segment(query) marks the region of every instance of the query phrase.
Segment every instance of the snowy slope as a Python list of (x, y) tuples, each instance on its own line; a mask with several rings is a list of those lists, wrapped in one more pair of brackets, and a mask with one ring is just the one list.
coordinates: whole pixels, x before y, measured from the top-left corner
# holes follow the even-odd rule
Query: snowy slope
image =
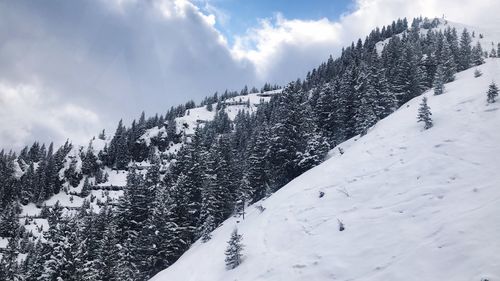
[[(256, 111), (257, 108), (260, 103), (269, 101), (271, 95), (278, 91), (270, 91), (263, 94), (256, 93), (238, 96), (228, 99), (223, 102), (225, 105), (224, 109), (231, 120), (234, 120), (239, 110), (247, 111), (251, 113)], [(190, 135), (194, 134), (196, 128), (199, 123), (213, 120), (216, 112), (215, 108), (217, 104), (212, 104), (214, 110), (208, 111), (205, 106), (194, 108), (187, 110), (184, 116), (175, 119), (178, 133), (182, 132), (186, 135)], [(244, 104), (248, 102), (248, 105)]]
[[(422, 123), (417, 124), (416, 117), (421, 97), (410, 101), (399, 110), (380, 122), (364, 137), (339, 145), (345, 150), (343, 154), (332, 152), (328, 160), (297, 178), (266, 200), (258, 203), (266, 208), (263, 212), (250, 206), (245, 218), (231, 218), (213, 232), (212, 240), (204, 244), (197, 242), (174, 265), (155, 276), (151, 281), (213, 281), (364, 280), (376, 281), (407, 280), (496, 280), (500, 280), (500, 166), (498, 159), (500, 152), (500, 101), (492, 105), (486, 105), (486, 91), (490, 82), (495, 79), (500, 83), (500, 59), (489, 59), (486, 64), (479, 67), (485, 75), (474, 79), (474, 68), (458, 74), (456, 81), (446, 85), (446, 94), (434, 97), (432, 90), (425, 93), (433, 113), (434, 127), (424, 132)], [(243, 264), (233, 270), (225, 270), (224, 253), (231, 231), (237, 226), (245, 245)], [(338, 219), (345, 224), (346, 230), (339, 232)], [(318, 198), (321, 191), (325, 193), (324, 197)]]

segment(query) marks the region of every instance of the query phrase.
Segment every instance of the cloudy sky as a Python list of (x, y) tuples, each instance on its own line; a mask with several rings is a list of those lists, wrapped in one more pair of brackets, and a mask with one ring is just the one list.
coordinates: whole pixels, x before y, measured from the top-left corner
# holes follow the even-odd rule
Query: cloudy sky
[(76, 143), (85, 143), (102, 128), (112, 131), (120, 117), (128, 122), (145, 110), (147, 114), (164, 113), (171, 106), (193, 99), (198, 102), (204, 96), (226, 89), (241, 89), (245, 84), (259, 87), (266, 81), (282, 84), (305, 75), (308, 70), (340, 51), (341, 47), (360, 37), (364, 37), (372, 28), (386, 24), (399, 17), (413, 17), (421, 15), (431, 17), (444, 15), (450, 20), (476, 26), (500, 26), (500, 0), (238, 0), (48, 0), (44, 1), (0, 0), (0, 147), (17, 149), (35, 140), (62, 142), (68, 137)]

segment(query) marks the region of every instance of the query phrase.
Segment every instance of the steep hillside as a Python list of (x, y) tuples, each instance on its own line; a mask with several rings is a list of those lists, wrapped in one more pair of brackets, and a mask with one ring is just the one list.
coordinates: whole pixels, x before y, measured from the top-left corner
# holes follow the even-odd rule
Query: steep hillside
[[(497, 280), (500, 276), (500, 240), (497, 235), (500, 231), (500, 176), (497, 157), (500, 153), (500, 102), (486, 105), (486, 91), (491, 80), (500, 80), (500, 59), (488, 59), (487, 63), (478, 67), (484, 74), (474, 79), (473, 69), (458, 73), (456, 81), (446, 84), (446, 93), (435, 97), (432, 90), (425, 93), (433, 114), (434, 127), (425, 131), (422, 124), (415, 121), (421, 97), (417, 97), (380, 122), (361, 138), (349, 140), (330, 152), (331, 158), (297, 178), (268, 198), (255, 204), (248, 209), (245, 217), (231, 218), (213, 232), (212, 239), (205, 243), (197, 242), (172, 266), (155, 276), (152, 281), (182, 280), (187, 281), (250, 280), (448, 280)], [(235, 269), (226, 271), (224, 261), (227, 242), (235, 226), (243, 236), (244, 252), (243, 263)], [(339, 221), (343, 222), (345, 230), (339, 232)]]
[[(499, 67), (492, 61), (482, 65), (488, 56), (496, 57), (496, 36), (471, 30), (459, 30), (464, 26), (419, 17), (409, 25), (407, 19), (400, 19), (385, 27), (374, 29), (364, 41), (360, 39), (344, 49), (337, 59), (330, 58), (307, 74), (304, 80), (297, 79), (284, 87), (265, 85), (260, 92), (254, 88), (213, 94), (197, 104), (193, 100), (171, 108), (165, 113), (147, 117), (143, 114), (129, 126), (120, 121), (113, 135), (103, 132), (86, 147), (75, 147), (68, 141), (60, 148), (35, 142), (18, 153), (0, 151), (0, 280), (95, 280), (147, 280), (174, 264), (165, 274), (175, 280), (186, 280), (193, 273), (192, 280), (229, 280), (237, 278), (268, 280), (334, 276), (344, 279), (373, 279), (371, 271), (387, 274), (412, 275), (412, 271), (394, 270), (408, 266), (413, 270), (426, 269), (427, 259), (419, 269), (412, 259), (427, 247), (414, 245), (437, 228), (424, 225), (440, 216), (428, 217), (435, 210), (419, 201), (455, 203), (441, 184), (445, 182), (467, 184), (479, 194), (494, 198), (480, 187), (471, 187), (472, 180), (467, 174), (487, 176), (470, 169), (462, 173), (465, 164), (449, 155), (468, 159), (478, 156), (467, 154), (484, 146), (467, 147), (463, 134), (477, 137), (496, 114), (495, 106), (485, 106), (485, 90)], [(248, 217), (241, 225), (247, 247), (244, 265), (233, 271), (225, 271), (223, 264), (225, 244), (238, 219), (225, 220), (247, 208)], [(454, 80), (456, 71), (467, 70), (448, 86), (446, 95), (429, 99), (437, 126), (426, 132), (416, 123), (417, 101), (411, 101), (433, 87)], [(434, 235), (443, 241), (454, 226), (449, 220), (456, 210), (450, 207), (442, 211), (444, 227)], [(400, 252), (395, 249), (383, 251), (371, 244), (385, 247), (391, 243), (402, 246)], [(473, 78), (473, 69), (479, 64), (485, 74), (480, 78)], [(439, 240), (442, 252), (459, 250)], [(285, 190), (263, 202), (259, 202), (291, 182)], [(306, 172), (325, 161), (328, 151), (335, 146), (324, 166)], [(206, 244), (194, 244), (198, 239), (209, 240), (214, 230), (213, 239)], [(337, 230), (341, 221), (348, 227), (341, 233)], [(474, 45), (479, 36), (487, 46)], [(467, 109), (474, 105), (481, 109), (472, 113)], [(195, 262), (203, 274), (191, 269)], [(449, 110), (448, 106), (455, 106), (462, 111)], [(486, 255), (475, 255), (479, 262)], [(178, 263), (174, 263), (190, 249)]]

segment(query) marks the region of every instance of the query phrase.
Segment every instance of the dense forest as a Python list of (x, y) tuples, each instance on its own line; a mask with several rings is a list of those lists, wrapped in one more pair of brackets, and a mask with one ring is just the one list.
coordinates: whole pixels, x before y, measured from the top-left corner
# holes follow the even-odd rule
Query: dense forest
[[(251, 113), (242, 109), (232, 121), (224, 110), (228, 98), (281, 88), (267, 83), (261, 90), (244, 88), (240, 91), (229, 91), (207, 97), (198, 105), (192, 101), (170, 109), (164, 114), (147, 118), (144, 114), (128, 127), (120, 121), (114, 134), (108, 137), (104, 131), (97, 138), (109, 140), (103, 149), (95, 153), (91, 143), (87, 148), (76, 148), (69, 141), (60, 147), (36, 143), (18, 152), (0, 151), (0, 236), (8, 239), (8, 246), (1, 251), (0, 280), (146, 280), (173, 263), (198, 239), (209, 241), (211, 232), (228, 217), (241, 215), (246, 207), (268, 196), (302, 173), (322, 162), (330, 149), (358, 134), (365, 135), (372, 126), (408, 101), (434, 86), (453, 81), (455, 73), (483, 63), (485, 57), (500, 54), (500, 46), (484, 53), (480, 44), (472, 44), (475, 38), (483, 35), (447, 27), (444, 20), (417, 18), (410, 23), (404, 18), (384, 27), (374, 29), (364, 40), (360, 39), (342, 50), (341, 55), (335, 59), (331, 57), (301, 80), (293, 81)], [(124, 195), (117, 201), (105, 200), (100, 202), (98, 210), (92, 209), (88, 200), (77, 210), (66, 212), (60, 204), (46, 206), (45, 201), (55, 194), (68, 191), (68, 187), (83, 184), (81, 193), (73, 195), (87, 198), (92, 186), (107, 181), (106, 168), (128, 171)], [(175, 119), (201, 105), (216, 114), (213, 121), (200, 124), (192, 136), (178, 134)], [(33, 202), (42, 210), (40, 216), (48, 220), (49, 227), (40, 238), (25, 229), (20, 214), (23, 206)], [(146, 131), (154, 127), (167, 129), (163, 138), (153, 138), (149, 144), (141, 139)], [(172, 143), (183, 145), (176, 154), (166, 152)], [(140, 169), (135, 163), (148, 162), (147, 169)], [(72, 150), (78, 150), (77, 157), (69, 155)]]

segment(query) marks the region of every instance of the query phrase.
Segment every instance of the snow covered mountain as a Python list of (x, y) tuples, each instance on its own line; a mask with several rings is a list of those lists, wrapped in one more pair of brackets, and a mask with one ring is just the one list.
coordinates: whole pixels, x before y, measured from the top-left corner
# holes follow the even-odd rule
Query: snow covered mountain
[[(211, 240), (205, 243), (197, 242), (174, 264), (154, 277), (151, 281), (181, 280), (186, 281), (205, 281), (236, 280), (240, 281), (295, 280), (494, 280), (500, 279), (500, 219), (500, 176), (497, 157), (500, 153), (500, 103), (486, 104), (486, 93), (489, 83), (500, 80), (500, 59), (487, 59), (486, 63), (476, 68), (483, 72), (482, 77), (474, 78), (474, 68), (458, 73), (455, 81), (447, 84), (444, 95), (435, 96), (432, 89), (424, 93), (433, 114), (434, 127), (425, 131), (422, 124), (416, 122), (417, 111), (422, 97), (415, 98), (376, 125), (364, 137), (351, 139), (332, 150), (328, 160), (297, 178), (268, 198), (249, 207), (244, 218), (234, 217), (229, 219), (213, 232)], [(223, 255), (234, 227), (243, 235), (243, 263), (233, 270), (226, 270)], [(339, 221), (345, 226), (345, 230), (339, 232)]]
[[(143, 115), (128, 127), (120, 121), (114, 135), (102, 133), (86, 147), (75, 147), (67, 143), (59, 149), (38, 144), (25, 148), (19, 155), (0, 152), (0, 206), (0, 240), (0, 280), (30, 279), (74, 280), (147, 280), (156, 274), (152, 280), (408, 280), (494, 280), (500, 275), (495, 255), (500, 248), (495, 236), (499, 229), (496, 221), (500, 196), (494, 185), (500, 181), (495, 160), (499, 135), (494, 129), (498, 122), (499, 102), (487, 105), (486, 92), (490, 83), (499, 79), (500, 34), (437, 19), (418, 18), (409, 26), (407, 20), (399, 19), (389, 26), (374, 30), (366, 39), (346, 48), (338, 59), (330, 59), (308, 73), (305, 80), (297, 80), (284, 87), (265, 85), (259, 94), (257, 89), (227, 92), (210, 96), (197, 105), (192, 101), (168, 110), (166, 114), (147, 118)], [(243, 236), (243, 263), (232, 270), (226, 270), (224, 253), (231, 235), (236, 227)], [(416, 119), (422, 92), (429, 99), (434, 127), (427, 130)], [(451, 80), (446, 86), (444, 95), (435, 96), (431, 87)], [(245, 217), (230, 217), (245, 207)]]

